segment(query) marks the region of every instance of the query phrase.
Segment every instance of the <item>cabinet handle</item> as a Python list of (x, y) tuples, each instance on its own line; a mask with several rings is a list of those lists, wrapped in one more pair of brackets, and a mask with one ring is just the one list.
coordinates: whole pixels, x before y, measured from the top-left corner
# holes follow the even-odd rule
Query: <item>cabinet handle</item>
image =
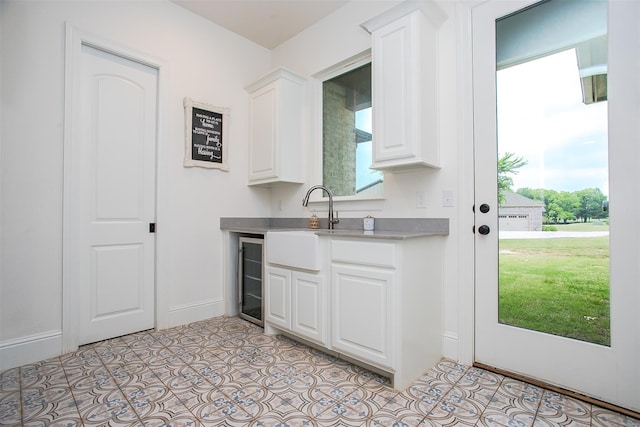
[(243, 282), (241, 274), (242, 270), (243, 248), (239, 246), (238, 253), (237, 273), (238, 283), (238, 304), (241, 308), (243, 300), (242, 290), (243, 286)]

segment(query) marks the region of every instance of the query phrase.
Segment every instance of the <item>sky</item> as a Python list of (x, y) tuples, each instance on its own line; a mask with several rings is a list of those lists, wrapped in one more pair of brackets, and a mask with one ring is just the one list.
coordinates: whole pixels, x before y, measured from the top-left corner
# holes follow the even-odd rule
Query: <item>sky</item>
[(519, 169), (518, 174), (513, 176), (514, 190), (525, 187), (550, 189), (571, 192), (588, 188), (599, 188), (604, 194), (608, 194), (607, 101), (586, 105), (582, 103), (581, 87), (575, 51), (572, 49), (523, 64), (500, 70), (497, 77), (498, 115), (498, 153), (501, 157), (508, 151), (528, 161), (527, 165)]

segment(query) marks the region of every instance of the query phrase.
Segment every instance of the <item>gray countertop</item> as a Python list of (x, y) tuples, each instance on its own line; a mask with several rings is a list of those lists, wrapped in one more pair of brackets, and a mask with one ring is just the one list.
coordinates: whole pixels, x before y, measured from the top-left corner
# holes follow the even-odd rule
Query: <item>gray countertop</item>
[(308, 229), (309, 218), (220, 218), (220, 229), (225, 231), (255, 234), (264, 234), (270, 231), (280, 231), (303, 230), (313, 231), (322, 236), (385, 239), (402, 239), (433, 236), (444, 236), (449, 234), (449, 218), (375, 218), (375, 231), (364, 231), (362, 218), (341, 218), (334, 230), (328, 230), (326, 218), (320, 218), (320, 229)]

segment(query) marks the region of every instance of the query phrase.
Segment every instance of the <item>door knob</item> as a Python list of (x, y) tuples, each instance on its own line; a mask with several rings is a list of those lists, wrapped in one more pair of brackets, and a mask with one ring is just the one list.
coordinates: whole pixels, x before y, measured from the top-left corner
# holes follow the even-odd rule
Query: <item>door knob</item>
[(481, 204), (480, 206), (480, 210), (482, 213), (486, 213), (490, 211), (490, 206), (487, 204)]
[(490, 233), (490, 227), (487, 225), (482, 225), (478, 228), (478, 232), (482, 235), (486, 235)]

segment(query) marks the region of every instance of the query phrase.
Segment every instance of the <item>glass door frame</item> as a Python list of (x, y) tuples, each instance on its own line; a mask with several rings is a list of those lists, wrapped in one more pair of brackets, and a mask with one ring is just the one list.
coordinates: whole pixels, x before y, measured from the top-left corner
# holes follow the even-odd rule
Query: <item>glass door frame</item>
[[(640, 236), (640, 227), (630, 213), (639, 211), (640, 197), (628, 198), (622, 192), (640, 195), (640, 179), (637, 163), (640, 159), (640, 127), (632, 127), (629, 118), (639, 116), (638, 97), (640, 85), (632, 76), (640, 77), (638, 61), (640, 38), (633, 22), (640, 17), (640, 7), (634, 2), (613, 1), (609, 3), (609, 73), (615, 78), (610, 80), (609, 122), (611, 219), (611, 245), (612, 273), (611, 311), (612, 345), (607, 347), (499, 324), (497, 320), (498, 298), (497, 280), (498, 218), (496, 175), (497, 154), (495, 149), (496, 123), (495, 108), (485, 108), (492, 103), (495, 107), (495, 20), (534, 4), (538, 1), (492, 1), (473, 6), (470, 12), (473, 47), (472, 54), (471, 87), (474, 125), (471, 131), (474, 148), (474, 182), (476, 207), (485, 202), (493, 208), (487, 214), (476, 209), (470, 216), (475, 220), (475, 226), (488, 225), (493, 232), (485, 236), (477, 234), (473, 237), (475, 252), (474, 361), (581, 393), (636, 411), (640, 411), (640, 316), (634, 306), (640, 303), (639, 277), (640, 239), (629, 239), (632, 235)], [(625, 80), (625, 87), (616, 86), (618, 77)], [(619, 152), (611, 156), (611, 143)], [(492, 141), (494, 149), (487, 148), (486, 141)], [(631, 170), (634, 174), (630, 179), (626, 176)], [(636, 55), (628, 55), (635, 48)], [(634, 140), (636, 146), (628, 147)]]
[[(260, 326), (264, 326), (264, 315), (265, 307), (264, 303), (265, 285), (265, 273), (264, 269), (265, 265), (264, 252), (264, 238), (241, 236), (238, 240), (238, 272), (237, 276), (238, 286), (238, 314), (240, 318), (256, 324)], [(245, 278), (246, 272), (244, 268), (245, 258), (244, 243), (259, 246), (260, 248), (260, 285), (260, 295), (255, 295), (255, 299), (259, 298), (261, 302), (260, 317), (259, 319), (243, 311), (243, 306), (245, 295)], [(257, 262), (257, 260), (252, 261)]]

